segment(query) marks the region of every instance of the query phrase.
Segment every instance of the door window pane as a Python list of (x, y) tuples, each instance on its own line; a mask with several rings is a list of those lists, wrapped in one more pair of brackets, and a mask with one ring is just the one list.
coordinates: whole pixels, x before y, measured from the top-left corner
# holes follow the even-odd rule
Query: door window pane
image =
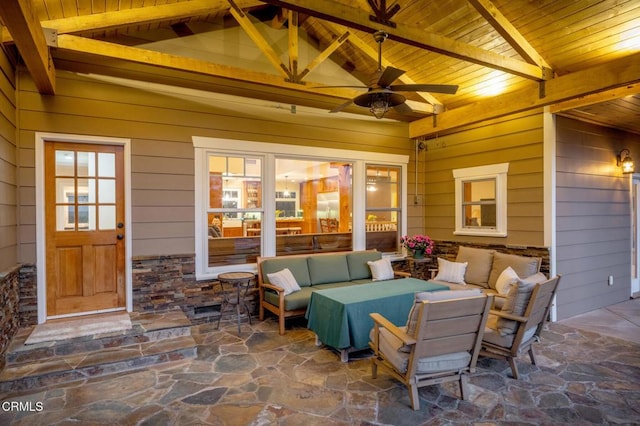
[(91, 152), (77, 152), (77, 176), (95, 176), (95, 153)]
[(75, 176), (75, 157), (73, 151), (68, 151), (56, 150), (55, 155), (55, 176)]
[(99, 215), (99, 230), (112, 230), (116, 229), (116, 214), (115, 205), (111, 206), (100, 206), (98, 211)]
[(115, 154), (111, 153), (98, 153), (98, 175), (101, 177), (115, 177)]
[(99, 179), (98, 182), (99, 185), (98, 190), (99, 203), (115, 203), (116, 195), (115, 180), (111, 179)]

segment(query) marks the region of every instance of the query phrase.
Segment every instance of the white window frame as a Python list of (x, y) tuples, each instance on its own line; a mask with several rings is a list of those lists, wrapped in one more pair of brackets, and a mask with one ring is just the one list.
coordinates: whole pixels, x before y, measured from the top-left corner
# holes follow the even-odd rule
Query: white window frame
[[(498, 237), (507, 237), (507, 176), (509, 163), (501, 163), (499, 164), (487, 165), (453, 170), (453, 175), (455, 182), (455, 235), (464, 235)], [(463, 187), (465, 182), (482, 180), (495, 180), (496, 186), (496, 224), (495, 228), (469, 227), (464, 226)]]
[(193, 136), (195, 180), (195, 226), (196, 280), (215, 279), (219, 273), (231, 271), (242, 271), (257, 272), (256, 264), (228, 265), (210, 268), (207, 263), (207, 234), (208, 168), (207, 159), (209, 154), (261, 156), (264, 160), (262, 171), (263, 216), (261, 256), (276, 256), (275, 224), (267, 219), (275, 216), (275, 198), (264, 194), (275, 194), (276, 189), (275, 174), (275, 160), (282, 157), (326, 161), (350, 161), (353, 165), (352, 186), (353, 202), (352, 219), (352, 241), (354, 250), (363, 250), (366, 245), (365, 223), (366, 177), (366, 163), (386, 164), (401, 167), (401, 196), (402, 201), (401, 222), (402, 226), (401, 235), (406, 234), (407, 210), (407, 167), (410, 156), (395, 154), (325, 148), (313, 150), (305, 146)]

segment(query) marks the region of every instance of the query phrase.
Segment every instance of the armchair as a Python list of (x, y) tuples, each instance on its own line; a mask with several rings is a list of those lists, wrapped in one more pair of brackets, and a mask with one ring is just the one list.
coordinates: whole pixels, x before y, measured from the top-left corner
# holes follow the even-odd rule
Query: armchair
[(532, 364), (536, 365), (532, 343), (539, 341), (540, 334), (548, 317), (561, 276), (559, 275), (540, 283), (529, 283), (525, 281), (519, 281), (517, 285), (513, 285), (510, 289), (502, 310), (491, 310), (482, 342), (481, 356), (507, 360), (510, 366), (514, 378), (519, 380), (519, 374), (515, 360), (521, 353), (527, 351)]
[(376, 379), (378, 366), (386, 368), (394, 378), (400, 381), (408, 388), (412, 408), (417, 411), (420, 406), (418, 392), (420, 387), (451, 381), (458, 381), (462, 399), (466, 398), (467, 375), (475, 371), (483, 333), (493, 298), (472, 290), (446, 291), (416, 294), (416, 302), (411, 313), (406, 327), (398, 327), (377, 313), (369, 314), (375, 323), (370, 336), (370, 346), (374, 352), (372, 360), (372, 377)]

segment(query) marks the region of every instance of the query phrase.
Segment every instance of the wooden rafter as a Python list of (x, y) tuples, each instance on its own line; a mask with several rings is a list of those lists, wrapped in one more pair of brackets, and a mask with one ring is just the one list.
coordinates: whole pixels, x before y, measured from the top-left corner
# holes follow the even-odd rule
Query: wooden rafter
[(624, 86), (594, 94), (582, 96), (566, 101), (551, 105), (550, 110), (551, 113), (557, 113), (573, 109), (580, 108), (604, 102), (608, 102), (628, 96), (632, 96), (640, 93), (640, 83), (638, 84), (629, 84)]
[(294, 77), (290, 69), (281, 60), (279, 56), (261, 34), (243, 10), (236, 5), (233, 0), (228, 0), (230, 7), (230, 12), (249, 37), (256, 45), (278, 72), (291, 81), (295, 81)]
[(55, 70), (40, 22), (36, 19), (29, 0), (13, 0), (11, 1), (0, 1), (0, 16), (13, 36), (16, 45), (40, 93), (45, 94), (55, 94)]
[(545, 83), (545, 97), (539, 97), (539, 85), (532, 81), (525, 87), (519, 90), (444, 112), (438, 115), (435, 124), (431, 118), (421, 119), (410, 123), (410, 137), (414, 138), (434, 134), (442, 131), (530, 110), (574, 99), (640, 83), (640, 53), (613, 60), (604, 64), (558, 77)]
[(299, 37), (298, 33), (299, 29), (298, 24), (298, 12), (288, 10), (288, 41), (289, 63), (290, 76), (293, 77), (295, 82), (298, 82), (298, 67), (299, 45)]
[[(390, 38), (403, 43), (459, 59), (530, 79), (541, 81), (551, 77), (540, 67), (523, 61), (498, 54), (433, 33), (428, 32), (421, 28), (404, 25), (398, 23), (396, 28), (387, 29)], [(378, 30), (379, 24), (370, 21), (368, 12), (330, 0), (263, 0), (264, 2), (285, 8), (295, 10), (328, 21), (369, 32)]]
[[(129, 26), (182, 19), (194, 16), (211, 14), (230, 9), (227, 0), (192, 0), (183, 2), (140, 8), (125, 9), (120, 11), (106, 12), (45, 21), (41, 22), (42, 27), (55, 29), (60, 34), (69, 34), (96, 31), (101, 31)], [(236, 0), (237, 7), (244, 8), (263, 4), (256, 0)], [(1, 43), (11, 42), (13, 38), (6, 28), (2, 28)]]
[(490, 0), (468, 0), (475, 8), (492, 26), (523, 58), (527, 62), (549, 70), (552, 68), (546, 61), (531, 45), (528, 41), (498, 9)]

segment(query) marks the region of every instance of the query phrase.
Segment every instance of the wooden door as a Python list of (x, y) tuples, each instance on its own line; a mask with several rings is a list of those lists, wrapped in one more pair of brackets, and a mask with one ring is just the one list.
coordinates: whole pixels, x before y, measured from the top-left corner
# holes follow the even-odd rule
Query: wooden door
[(45, 219), (47, 316), (51, 317), (118, 309), (126, 307), (125, 282), (124, 195), (124, 163), (122, 146), (58, 142), (45, 142)]

